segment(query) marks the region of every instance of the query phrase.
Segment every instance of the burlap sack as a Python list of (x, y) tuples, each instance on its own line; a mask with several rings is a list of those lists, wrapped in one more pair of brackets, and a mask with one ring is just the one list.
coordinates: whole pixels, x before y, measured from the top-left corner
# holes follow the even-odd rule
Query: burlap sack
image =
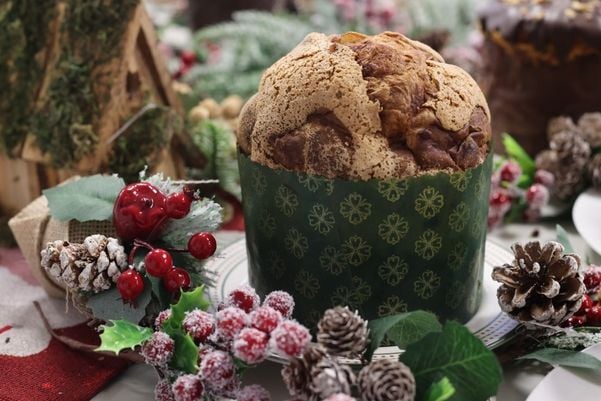
[(34, 276), (50, 296), (64, 298), (65, 294), (64, 286), (46, 273), (40, 264), (40, 253), (47, 243), (56, 240), (62, 240), (81, 243), (87, 235), (100, 234), (108, 236), (115, 236), (115, 231), (111, 221), (98, 221), (80, 222), (73, 220), (66, 222), (57, 221), (50, 216), (47, 200), (43, 195), (28, 205), (9, 221), (10, 228)]

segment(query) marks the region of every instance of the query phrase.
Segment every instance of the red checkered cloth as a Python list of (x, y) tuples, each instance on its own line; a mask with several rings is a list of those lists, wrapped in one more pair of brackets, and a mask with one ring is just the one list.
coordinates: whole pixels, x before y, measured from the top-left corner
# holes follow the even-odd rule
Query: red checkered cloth
[(73, 310), (66, 312), (64, 300), (47, 298), (43, 289), (37, 284), (20, 252), (14, 249), (0, 249), (0, 401), (78, 401), (89, 400), (96, 394), (113, 378), (129, 366), (127, 361), (88, 352), (76, 351), (53, 338), (44, 325), (43, 320), (34, 305), (37, 300), (50, 324), (60, 334), (90, 344), (98, 345), (98, 334), (84, 323), (85, 318)]

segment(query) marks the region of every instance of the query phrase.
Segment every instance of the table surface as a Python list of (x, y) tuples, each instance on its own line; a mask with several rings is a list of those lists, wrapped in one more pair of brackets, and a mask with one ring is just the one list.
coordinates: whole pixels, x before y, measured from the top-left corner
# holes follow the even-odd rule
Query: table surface
[[(130, 368), (113, 382), (103, 391), (93, 398), (94, 401), (111, 401), (115, 400), (146, 401), (153, 399), (153, 389), (157, 379), (156, 374), (152, 368), (146, 365), (135, 365)], [(521, 363), (515, 363), (505, 367), (504, 374), (504, 380), (496, 397), (496, 401), (524, 401), (549, 370), (544, 368), (537, 368)], [(555, 239), (555, 222), (534, 225), (522, 224), (510, 224), (496, 230), (489, 235), (489, 239), (501, 245), (508, 247), (516, 241), (524, 241), (535, 239), (543, 241)], [(273, 401), (282, 401), (290, 399), (280, 378), (280, 372), (281, 366), (267, 361), (259, 368), (251, 370), (245, 375), (245, 382), (262, 384), (271, 392)], [(582, 255), (586, 255), (590, 252), (582, 238), (578, 236), (572, 223), (568, 222), (561, 222), (569, 234), (570, 240), (576, 251)]]

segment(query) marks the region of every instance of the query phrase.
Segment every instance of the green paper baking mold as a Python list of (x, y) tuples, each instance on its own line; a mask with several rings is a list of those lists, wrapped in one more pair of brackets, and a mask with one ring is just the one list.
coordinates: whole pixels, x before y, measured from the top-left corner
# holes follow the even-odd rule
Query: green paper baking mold
[(355, 181), (334, 179), (269, 168), (252, 161), (245, 154), (239, 154), (239, 162), (246, 227), (250, 282), (262, 296), (279, 289), (289, 291), (297, 301), (295, 317), (305, 324), (315, 325), (324, 310), (335, 305), (348, 305), (369, 319), (420, 309), (432, 311), (443, 319), (454, 319), (464, 323), (474, 315), (480, 304), (492, 156), (476, 168), (453, 174), (442, 173), (396, 180)]

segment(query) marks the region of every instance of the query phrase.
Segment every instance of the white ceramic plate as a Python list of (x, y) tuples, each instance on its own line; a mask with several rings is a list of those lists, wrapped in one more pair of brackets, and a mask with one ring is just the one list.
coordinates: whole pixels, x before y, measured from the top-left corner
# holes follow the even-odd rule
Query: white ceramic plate
[(580, 194), (575, 203), (573, 208), (572, 215), (574, 223), (578, 232), (583, 238), (592, 250), (601, 256), (601, 190), (590, 189)]
[[(518, 325), (515, 321), (500, 312), (496, 296), (497, 284), (491, 279), (492, 266), (500, 265), (513, 259), (513, 255), (498, 245), (487, 240), (485, 252), (485, 257), (483, 295), (482, 303), (477, 313), (466, 325), (475, 335), (483, 341), (486, 346), (492, 349), (499, 346), (512, 338)], [(215, 305), (225, 298), (230, 291), (241, 285), (248, 283), (248, 269), (245, 238), (226, 248), (217, 258), (213, 258), (206, 266), (207, 270), (215, 275), (215, 285), (209, 289), (209, 296)], [(373, 356), (377, 358), (397, 358), (401, 351), (396, 347), (380, 347)], [(346, 363), (354, 363), (355, 361), (350, 360)]]
[[(601, 373), (576, 369), (571, 369), (559, 367), (549, 373), (539, 384), (527, 399), (527, 401), (591, 401), (601, 399)], [(583, 351), (601, 359), (601, 344), (598, 344)]]

